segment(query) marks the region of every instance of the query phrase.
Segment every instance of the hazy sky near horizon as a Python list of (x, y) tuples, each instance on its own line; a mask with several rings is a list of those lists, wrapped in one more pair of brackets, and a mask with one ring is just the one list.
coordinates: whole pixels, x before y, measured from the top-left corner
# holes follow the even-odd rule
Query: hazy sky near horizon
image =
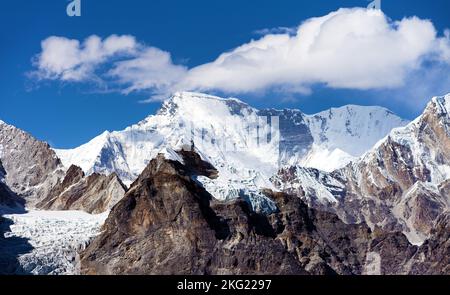
[(348, 104), (385, 106), (406, 119), (412, 119), (419, 114), (431, 96), (450, 92), (450, 30), (450, 2), (446, 0), (422, 1), (382, 0), (382, 13), (369, 12), (355, 7), (366, 7), (369, 1), (357, 0), (298, 1), (268, 0), (253, 1), (161, 0), (144, 1), (134, 0), (82, 0), (82, 16), (70, 18), (66, 13), (67, 0), (11, 1), (3, 1), (0, 13), (0, 80), (0, 119), (21, 128), (59, 148), (72, 148), (84, 143), (106, 130), (120, 130), (154, 113), (160, 107), (160, 100), (173, 91), (190, 90), (225, 96), (235, 96), (255, 107), (298, 108), (308, 114)]

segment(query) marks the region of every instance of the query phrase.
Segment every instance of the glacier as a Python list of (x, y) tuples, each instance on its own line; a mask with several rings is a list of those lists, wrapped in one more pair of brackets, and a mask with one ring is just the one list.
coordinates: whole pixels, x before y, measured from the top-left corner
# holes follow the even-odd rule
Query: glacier
[[(83, 250), (94, 237), (100, 233), (101, 226), (104, 224), (109, 212), (96, 215), (92, 215), (81, 211), (42, 211), (27, 209), (20, 213), (12, 212), (10, 209), (0, 208), (0, 216), (11, 221), (10, 229), (4, 233), (5, 241), (17, 239), (20, 239), (29, 244), (30, 249), (16, 256), (21, 268), (16, 270), (16, 274), (46, 275), (71, 275), (79, 273), (78, 256), (78, 251)], [(23, 247), (23, 245), (16, 245), (12, 247)]]

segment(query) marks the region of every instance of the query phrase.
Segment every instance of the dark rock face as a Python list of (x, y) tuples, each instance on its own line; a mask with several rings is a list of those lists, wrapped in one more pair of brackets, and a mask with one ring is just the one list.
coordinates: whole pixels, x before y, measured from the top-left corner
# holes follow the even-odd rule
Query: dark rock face
[[(211, 196), (189, 176), (202, 171), (187, 168), (178, 163), (164, 160), (161, 156), (151, 162), (123, 199), (113, 209), (104, 226), (105, 232), (94, 240), (81, 256), (82, 273), (89, 274), (225, 274), (230, 272), (240, 274), (260, 273), (289, 274), (304, 272), (291, 254), (268, 233), (249, 222), (254, 218), (244, 201), (219, 206), (218, 211), (228, 212), (234, 219), (228, 222), (225, 218), (218, 215), (211, 206)], [(229, 222), (237, 226), (231, 228)]]
[(435, 274), (446, 275), (450, 274), (450, 212), (439, 217), (435, 226), (431, 232), (431, 236), (419, 249), (414, 256), (412, 265), (409, 273), (415, 275), (424, 274), (433, 275)]
[(192, 152), (182, 152), (185, 162), (193, 165), (188, 167), (177, 162), (166, 160), (160, 155), (150, 163), (125, 196), (112, 210), (104, 226), (103, 231), (81, 254), (81, 273), (86, 274), (306, 274), (414, 274), (418, 273), (449, 274), (449, 219), (441, 218), (440, 225), (433, 231), (432, 238), (421, 247), (411, 245), (401, 232), (387, 231), (378, 227), (373, 231), (364, 223), (353, 225), (344, 224), (336, 215), (309, 208), (299, 197), (265, 190), (265, 194), (277, 203), (279, 211), (268, 216), (253, 212), (246, 201), (239, 199), (227, 203), (214, 200), (195, 180), (195, 175), (215, 175), (214, 170)]
[(304, 269), (305, 269), (311, 274), (361, 274), (365, 259), (367, 244), (371, 236), (370, 228), (366, 224), (356, 225), (348, 225), (343, 223), (336, 215), (329, 213), (315, 210), (308, 207), (300, 198), (280, 193), (271, 193), (271, 197), (277, 202), (280, 212), (269, 217), (272, 221), (274, 228), (278, 228), (276, 239), (282, 242), (289, 251), (295, 254)]
[[(334, 215), (309, 209), (299, 198), (285, 195), (267, 192), (277, 203), (280, 209), (279, 213), (268, 216), (258, 214), (250, 210), (248, 203), (240, 199), (227, 203), (213, 201), (210, 195), (190, 177), (192, 176), (210, 174), (211, 168), (205, 169), (204, 163), (197, 162), (197, 166), (188, 168), (176, 162), (168, 161), (161, 156), (151, 162), (126, 195), (113, 209), (104, 226), (104, 232), (92, 242), (81, 255), (82, 273), (87, 274), (350, 274), (361, 273), (365, 259), (365, 253), (371, 230), (366, 225), (346, 225)], [(191, 153), (183, 152), (184, 158), (197, 158)]]
[(409, 271), (408, 266), (414, 254), (417, 250), (417, 247), (410, 244), (406, 236), (399, 232), (388, 232), (384, 231), (379, 228), (376, 228), (373, 235), (373, 239), (370, 243), (368, 253), (379, 257), (378, 266), (378, 271), (369, 273), (372, 274), (388, 275), (403, 274), (408, 274)]
[(126, 187), (121, 181), (115, 173), (108, 176), (97, 174), (93, 174), (87, 177), (83, 173), (82, 169), (76, 166), (71, 166), (66, 173), (66, 175), (62, 181), (58, 182), (56, 186), (52, 188), (48, 196), (38, 203), (36, 206), (41, 209), (54, 210), (82, 210), (94, 214), (102, 213), (112, 208), (124, 195), (126, 191)]
[(440, 216), (435, 227), (431, 232), (430, 238), (420, 247), (409, 244), (405, 236), (398, 233), (388, 233), (384, 232), (379, 229), (376, 230), (370, 246), (370, 251), (373, 251), (380, 256), (380, 274), (387, 275), (400, 274), (423, 275), (446, 275), (450, 274), (450, 214), (445, 214)]
[(314, 140), (310, 130), (305, 119), (305, 115), (301, 112), (297, 110), (280, 110), (268, 109), (266, 110), (262, 110), (258, 112), (258, 116), (269, 117), (275, 116), (279, 118), (280, 144), (280, 160), (283, 164), (288, 162), (287, 160), (295, 156), (296, 157), (301, 158), (305, 156), (307, 152), (311, 150)]

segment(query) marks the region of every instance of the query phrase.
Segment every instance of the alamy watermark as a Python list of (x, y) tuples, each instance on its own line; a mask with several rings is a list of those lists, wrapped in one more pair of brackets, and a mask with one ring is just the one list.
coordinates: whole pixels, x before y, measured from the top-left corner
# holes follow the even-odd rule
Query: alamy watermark
[[(70, 0), (70, 2), (67, 6), (66, 12), (69, 17), (80, 17), (81, 15), (81, 0)], [(369, 9), (376, 9), (381, 10), (381, 0), (375, 0), (371, 2), (370, 2), (368, 6), (366, 7)]]
[(66, 12), (69, 17), (80, 17), (81, 15), (81, 0), (71, 0), (67, 7)]
[(221, 126), (211, 126), (211, 128), (204, 128), (191, 123), (187, 126), (183, 126), (186, 131), (185, 136), (191, 141), (185, 143), (184, 150), (191, 150), (195, 148), (202, 150), (206, 150), (218, 147), (221, 151), (228, 152), (240, 152), (259, 149), (264, 150), (278, 151), (280, 142), (280, 120), (278, 116), (257, 116), (244, 120), (237, 120), (232, 118), (226, 119)]
[(374, 9), (381, 10), (381, 0), (375, 0), (370, 3), (369, 4), (367, 7), (369, 9)]
[(212, 125), (208, 128), (204, 128), (203, 124), (197, 126), (193, 121), (186, 125), (180, 126), (184, 130), (181, 136), (186, 140), (182, 140), (183, 144), (182, 149), (186, 151), (201, 150), (206, 150), (217, 149), (223, 152), (245, 152), (255, 150), (261, 150), (278, 153), (280, 144), (280, 120), (278, 116), (260, 116), (248, 118), (245, 120), (237, 120), (234, 118), (228, 118), (219, 126)]

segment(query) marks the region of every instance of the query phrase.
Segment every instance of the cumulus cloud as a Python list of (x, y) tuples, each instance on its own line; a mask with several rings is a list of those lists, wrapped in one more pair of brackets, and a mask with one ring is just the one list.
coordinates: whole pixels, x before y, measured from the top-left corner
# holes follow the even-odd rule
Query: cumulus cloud
[[(311, 18), (302, 23), (295, 31), (287, 28), (261, 31), (264, 36), (222, 54), (214, 61), (189, 69), (181, 65), (174, 64), (169, 53), (159, 49), (139, 44), (132, 36), (112, 36), (104, 40), (94, 36), (87, 39), (81, 45), (79, 41), (58, 37), (51, 37), (43, 41), (41, 54), (36, 58), (37, 76), (43, 79), (56, 79), (68, 81), (83, 81), (96, 76), (120, 85), (123, 92), (144, 91), (160, 94), (181, 90), (209, 91), (214, 90), (229, 93), (239, 93), (263, 91), (273, 89), (293, 93), (309, 93), (313, 85), (320, 84), (330, 88), (369, 89), (384, 89), (402, 87), (410, 74), (423, 68), (425, 62), (434, 62), (448, 67), (450, 63), (450, 31), (446, 31), (443, 37), (439, 37), (432, 23), (415, 17), (405, 18), (399, 21), (392, 21), (379, 10), (357, 9), (341, 9), (322, 17)], [(99, 73), (101, 65), (109, 63), (107, 71)]]
[(187, 68), (183, 66), (174, 65), (171, 58), (170, 54), (156, 48), (146, 48), (133, 59), (117, 62), (109, 72), (108, 74), (113, 77), (117, 78), (117, 82), (123, 85), (128, 85), (124, 90), (124, 92), (128, 93), (141, 90), (152, 89), (159, 92), (163, 92), (185, 77), (187, 72)]
[(34, 64), (37, 68), (36, 75), (41, 79), (58, 79), (66, 81), (81, 81), (92, 78), (98, 65), (117, 55), (131, 56), (136, 50), (138, 45), (134, 37), (130, 36), (119, 36), (113, 35), (103, 40), (99, 37), (94, 35), (86, 39), (82, 44), (77, 40), (68, 39), (63, 37), (57, 37), (53, 36), (46, 39), (41, 43), (42, 51), (37, 57)]
[(291, 85), (307, 87), (317, 82), (335, 88), (369, 89), (398, 87), (402, 85), (408, 72), (421, 66), (423, 59), (434, 52), (439, 41), (444, 50), (449, 46), (436, 37), (436, 32), (431, 22), (413, 17), (392, 23), (380, 10), (342, 9), (325, 16), (308, 20), (299, 26), (297, 33), (293, 36), (286, 34), (269, 34), (260, 39), (243, 45), (230, 52), (222, 54), (217, 60), (190, 70), (189, 75), (179, 86), (238, 92), (247, 92), (280, 85)]

